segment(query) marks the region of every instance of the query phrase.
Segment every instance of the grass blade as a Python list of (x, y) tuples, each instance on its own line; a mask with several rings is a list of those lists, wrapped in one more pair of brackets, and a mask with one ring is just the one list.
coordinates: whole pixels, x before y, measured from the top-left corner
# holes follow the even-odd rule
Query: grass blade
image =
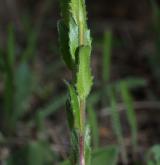
[(108, 95), (110, 100), (111, 111), (112, 125), (115, 133), (117, 137), (117, 139), (121, 149), (121, 154), (122, 160), (124, 164), (127, 164), (128, 160), (127, 159), (127, 154), (125, 146), (123, 134), (121, 125), (119, 113), (117, 109), (117, 104), (115, 96), (113, 89), (111, 89), (108, 91)]
[(137, 145), (137, 136), (138, 130), (137, 126), (136, 115), (134, 110), (133, 101), (131, 96), (129, 92), (129, 90), (127, 85), (123, 80), (120, 84), (120, 87), (123, 101), (127, 109), (126, 114), (127, 112), (127, 117), (129, 124), (131, 128), (132, 140), (132, 144), (135, 152)]

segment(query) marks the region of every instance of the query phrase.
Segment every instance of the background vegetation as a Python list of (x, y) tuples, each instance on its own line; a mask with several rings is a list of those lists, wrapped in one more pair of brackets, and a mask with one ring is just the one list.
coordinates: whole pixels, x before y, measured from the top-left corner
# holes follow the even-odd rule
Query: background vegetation
[[(124, 0), (91, 0), (87, 0), (88, 20), (92, 35), (92, 66), (94, 78), (94, 85), (87, 103), (87, 113), (91, 129), (92, 143), (92, 156), (91, 165), (97, 165), (100, 161), (102, 165), (130, 164), (133, 165), (160, 165), (160, 125), (159, 116), (160, 105), (159, 101), (160, 97), (160, 17), (160, 12), (159, 1), (151, 0), (132, 1)], [(24, 164), (29, 165), (68, 165), (68, 159), (70, 151), (70, 136), (66, 117), (65, 104), (67, 97), (66, 87), (63, 80), (71, 81), (72, 77), (60, 57), (60, 53), (58, 41), (57, 22), (60, 17), (59, 0), (0, 0), (0, 111), (0, 161), (2, 165), (20, 165)]]

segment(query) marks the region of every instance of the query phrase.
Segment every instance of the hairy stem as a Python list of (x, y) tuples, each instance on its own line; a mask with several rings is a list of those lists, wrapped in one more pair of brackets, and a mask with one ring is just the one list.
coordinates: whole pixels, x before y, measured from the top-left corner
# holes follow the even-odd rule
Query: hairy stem
[(84, 150), (84, 136), (82, 135), (80, 135), (80, 140), (79, 144), (80, 142), (79, 147), (80, 151), (79, 160), (80, 161), (79, 164), (81, 165), (85, 165), (85, 161)]
[(85, 125), (85, 109), (86, 107), (85, 100), (81, 100), (80, 103), (80, 128), (81, 128), (79, 136), (79, 151), (80, 149), (79, 155), (80, 153), (79, 158), (79, 162), (80, 160), (79, 164), (81, 165), (85, 165), (85, 146), (84, 141), (85, 141), (84, 137)]
[(80, 129), (80, 134), (83, 134), (84, 133), (85, 121), (85, 109), (86, 107), (85, 100), (81, 100), (80, 103), (80, 127), (81, 131)]
[[(85, 117), (86, 119), (85, 113), (86, 105), (85, 100), (80, 100), (80, 127), (81, 131), (80, 129), (79, 142), (79, 162), (80, 160), (79, 164), (81, 165), (85, 165), (85, 142), (84, 144), (85, 140), (84, 138), (85, 124)], [(84, 45), (84, 28), (83, 21), (81, 19), (81, 13), (79, 13), (79, 44), (80, 46)], [(79, 6), (80, 4), (80, 0), (79, 1)]]

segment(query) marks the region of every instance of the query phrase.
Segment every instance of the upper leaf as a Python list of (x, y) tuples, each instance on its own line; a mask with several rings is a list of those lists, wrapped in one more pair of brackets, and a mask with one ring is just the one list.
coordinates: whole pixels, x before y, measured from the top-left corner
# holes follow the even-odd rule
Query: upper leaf
[(71, 56), (73, 61), (75, 61), (75, 54), (79, 44), (79, 30), (77, 25), (74, 19), (72, 18), (74, 17), (70, 17), (69, 28), (69, 47)]
[(86, 45), (91, 46), (91, 42), (90, 31), (88, 30), (86, 21), (87, 19), (86, 13), (86, 9), (84, 0), (70, 0), (69, 7), (70, 16), (69, 21), (69, 40), (70, 52), (72, 56), (72, 58), (75, 62), (75, 53), (78, 47), (84, 45)]
[(88, 30), (86, 20), (87, 20), (85, 3), (84, 0), (60, 0), (61, 8), (62, 22), (61, 20), (58, 26), (62, 54), (65, 62), (70, 69), (74, 69), (73, 65), (75, 62), (76, 56), (76, 52), (79, 46), (86, 45), (91, 46), (91, 42), (90, 31)]
[(68, 67), (71, 69), (72, 69), (73, 65), (72, 59), (71, 56), (69, 49), (69, 42), (68, 29), (64, 22), (65, 21), (60, 20), (62, 21), (59, 21), (58, 26), (59, 37), (60, 47), (63, 59)]
[(79, 64), (78, 65), (77, 82), (77, 89), (80, 99), (85, 99), (88, 95), (91, 89), (93, 82), (93, 78), (91, 73), (90, 64), (90, 58), (91, 48), (88, 46), (83, 46), (79, 48), (78, 57), (79, 58), (78, 61)]
[(80, 26), (80, 24), (83, 24), (84, 27), (86, 24), (86, 11), (85, 4), (84, 0), (70, 0), (70, 11), (74, 19), (78, 26)]
[(80, 107), (78, 97), (75, 90), (73, 86), (66, 82), (67, 85), (69, 90), (70, 95), (70, 99), (71, 107), (74, 118), (74, 122), (75, 128), (81, 129), (80, 128)]

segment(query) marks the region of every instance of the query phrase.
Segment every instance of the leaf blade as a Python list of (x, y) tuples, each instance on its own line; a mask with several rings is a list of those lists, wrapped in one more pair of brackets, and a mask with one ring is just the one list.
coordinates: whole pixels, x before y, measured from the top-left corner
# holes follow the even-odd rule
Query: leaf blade
[(80, 99), (82, 99), (82, 100), (86, 98), (90, 92), (93, 82), (93, 78), (91, 73), (90, 64), (90, 58), (91, 48), (88, 46), (83, 46), (79, 48), (79, 63), (77, 77), (77, 83), (76, 85), (78, 94), (79, 94)]

